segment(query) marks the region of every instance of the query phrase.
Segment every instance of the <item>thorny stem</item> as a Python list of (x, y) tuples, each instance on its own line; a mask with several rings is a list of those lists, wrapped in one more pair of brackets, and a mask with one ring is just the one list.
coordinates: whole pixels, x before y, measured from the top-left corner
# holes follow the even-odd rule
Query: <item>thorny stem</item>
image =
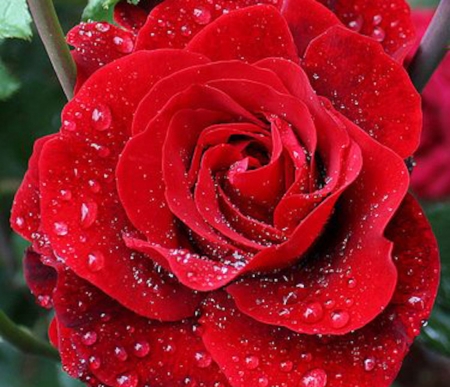
[(39, 34), (64, 92), (69, 101), (73, 96), (73, 92), (76, 79), (76, 68), (66, 41), (58, 18), (52, 0), (28, 0), (29, 7)]
[(422, 92), (434, 72), (447, 53), (450, 43), (450, 0), (441, 0), (440, 3), (432, 20), (409, 67), (409, 72), (412, 80), (418, 91)]
[(38, 339), (28, 332), (14, 324), (5, 314), (5, 313), (0, 310), (0, 337), (11, 344), (24, 353), (31, 354), (43, 357), (56, 361), (61, 361), (58, 352), (48, 344)]

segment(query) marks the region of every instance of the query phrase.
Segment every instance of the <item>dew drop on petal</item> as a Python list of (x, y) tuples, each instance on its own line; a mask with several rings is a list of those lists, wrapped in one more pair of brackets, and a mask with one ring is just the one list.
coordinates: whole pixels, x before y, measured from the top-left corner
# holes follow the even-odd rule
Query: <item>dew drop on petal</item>
[(205, 368), (209, 367), (212, 363), (212, 358), (208, 353), (202, 352), (197, 352), (195, 355), (195, 359), (198, 367), (201, 368)]
[(60, 195), (61, 199), (65, 201), (69, 201), (71, 200), (73, 196), (71, 191), (66, 189), (62, 189), (61, 191), (60, 189)]
[(81, 340), (83, 344), (87, 346), (91, 346), (95, 344), (97, 341), (97, 335), (95, 332), (91, 331), (82, 335)]
[(306, 305), (302, 313), (302, 317), (305, 323), (311, 324), (320, 321), (323, 317), (324, 313), (323, 312), (323, 308), (321, 304), (317, 302), (315, 302)]
[(40, 306), (46, 309), (50, 309), (52, 306), (53, 305), (51, 297), (48, 295), (40, 295), (37, 297), (37, 301)]
[(18, 218), (17, 216), (14, 222), (17, 228), (19, 229), (23, 229), (25, 225), (25, 222), (24, 218), (19, 216)]
[(133, 351), (136, 356), (142, 358), (148, 355), (150, 351), (150, 346), (148, 342), (144, 341), (136, 342), (133, 348)]
[(67, 223), (63, 222), (55, 222), (53, 226), (54, 233), (59, 236), (66, 236), (68, 233), (68, 227)]
[(82, 203), (81, 208), (81, 226), (84, 228), (88, 228), (93, 225), (97, 218), (98, 209), (98, 205), (94, 202), (88, 202), (86, 203)]
[(67, 131), (72, 132), (76, 131), (77, 126), (76, 126), (75, 122), (68, 120), (64, 120), (62, 124), (62, 129), (66, 130)]
[(350, 315), (345, 311), (336, 311), (332, 313), (331, 318), (331, 323), (334, 329), (339, 329), (344, 327), (349, 323), (350, 319)]
[(92, 124), (94, 129), (100, 131), (104, 131), (110, 128), (110, 127), (112, 123), (112, 117), (111, 110), (105, 105), (100, 105), (92, 111)]
[(385, 41), (384, 40), (386, 35), (384, 29), (381, 27), (375, 27), (372, 33), (372, 38), (379, 42)]
[(250, 355), (245, 358), (245, 367), (250, 370), (256, 369), (259, 365), (259, 358), (256, 356)]
[(293, 367), (294, 366), (292, 361), (284, 361), (280, 363), (280, 368), (282, 372), (288, 372), (292, 371)]
[(376, 362), (374, 358), (371, 357), (364, 360), (364, 370), (368, 372), (370, 372), (374, 370), (376, 365)]
[(199, 6), (194, 9), (193, 13), (195, 21), (200, 25), (204, 25), (209, 23), (211, 21), (211, 17), (212, 17), (211, 13), (207, 8)]
[(327, 376), (326, 372), (322, 369), (313, 369), (305, 374), (302, 378), (299, 387), (325, 387), (327, 384)]
[(133, 374), (124, 374), (117, 377), (117, 387), (135, 387), (138, 385), (139, 381), (137, 376)]
[(114, 352), (115, 357), (121, 361), (125, 361), (128, 359), (128, 355), (126, 351), (123, 347), (115, 347)]
[(363, 17), (360, 15), (359, 14), (356, 18), (348, 23), (348, 27), (352, 30), (357, 32), (361, 31), (362, 27), (363, 27), (364, 21)]
[(118, 51), (125, 54), (128, 54), (132, 52), (134, 48), (134, 44), (131, 38), (127, 37), (121, 37), (117, 36), (113, 38), (113, 42), (115, 45)]
[(269, 381), (267, 377), (265, 376), (261, 376), (260, 378), (259, 376), (258, 383), (258, 387), (267, 387), (269, 385)]
[(104, 256), (102, 252), (96, 251), (97, 252), (93, 252), (88, 255), (88, 265), (89, 269), (93, 272), (97, 272), (103, 269), (104, 267)]
[(91, 356), (89, 359), (89, 368), (92, 370), (97, 370), (101, 367), (101, 363), (100, 359), (94, 356)]

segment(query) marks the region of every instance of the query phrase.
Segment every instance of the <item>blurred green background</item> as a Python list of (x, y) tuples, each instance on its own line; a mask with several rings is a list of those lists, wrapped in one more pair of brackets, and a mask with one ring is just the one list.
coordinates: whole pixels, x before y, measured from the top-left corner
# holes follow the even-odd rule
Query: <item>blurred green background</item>
[[(16, 322), (28, 328), (37, 336), (45, 340), (49, 317), (49, 313), (38, 307), (26, 286), (23, 278), (21, 260), (26, 243), (10, 231), (8, 219), (13, 197), (25, 172), (35, 139), (58, 130), (60, 125), (60, 112), (66, 101), (39, 38), (35, 33), (29, 40), (3, 39), (0, 32), (0, 308)], [(450, 289), (450, 203), (425, 203), (425, 207), (441, 242), (444, 271), (438, 304), (431, 320), (405, 364), (404, 370), (395, 387), (448, 387), (450, 383)], [(0, 338), (0, 387), (74, 387), (82, 384), (65, 376), (59, 365), (51, 361), (20, 353)], [(79, 21), (87, 2), (82, 0), (56, 0), (55, 4), (65, 33)], [(435, 6), (438, 0), (410, 0), (413, 6)], [(3, 21), (0, 3), (0, 26)], [(90, 0), (91, 10), (96, 0)]]

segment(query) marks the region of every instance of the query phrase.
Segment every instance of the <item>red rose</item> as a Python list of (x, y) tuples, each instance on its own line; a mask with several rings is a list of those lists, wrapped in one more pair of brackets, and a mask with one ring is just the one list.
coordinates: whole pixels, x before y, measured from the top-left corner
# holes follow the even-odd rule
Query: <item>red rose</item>
[(344, 19), (359, 8), (358, 22), (370, 20), (385, 33), (385, 52), (378, 41), (347, 29), (329, 9), (314, 0), (278, 1), (206, 1), (171, 0), (154, 7), (142, 27), (143, 9), (120, 7), (120, 18), (130, 29), (125, 31), (103, 23), (84, 24), (70, 33), (80, 73), (78, 93), (63, 111), (61, 132), (38, 141), (25, 180), (16, 198), (12, 216), (13, 228), (34, 243), (25, 260), (28, 284), (43, 306), (54, 307), (56, 316), (50, 330), (51, 341), (59, 348), (65, 371), (93, 386), (314, 387), (386, 387), (391, 384), (409, 347), (429, 313), (436, 294), (439, 268), (436, 242), (417, 202), (407, 194), (409, 176), (403, 160), (417, 148), (421, 122), (420, 99), (402, 66), (387, 53), (401, 61), (409, 40), (397, 31), (409, 31), (408, 8), (401, 0), (375, 10), (364, 2), (333, 2), (335, 13)]
[[(433, 200), (444, 199), (450, 197), (450, 176), (447, 171), (450, 159), (450, 57), (447, 55), (425, 89), (422, 95), (423, 101), (424, 122), (422, 136), (421, 145), (415, 156), (417, 165), (412, 176), (412, 188), (421, 198)], [(413, 19), (418, 29), (417, 47), (432, 17), (434, 10), (418, 10), (413, 13)]]

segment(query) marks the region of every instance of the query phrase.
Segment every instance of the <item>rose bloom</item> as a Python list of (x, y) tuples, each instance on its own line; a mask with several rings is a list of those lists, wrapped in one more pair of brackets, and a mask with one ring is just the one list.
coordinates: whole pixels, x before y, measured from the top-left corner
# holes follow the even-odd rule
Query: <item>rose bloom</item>
[[(417, 164), (412, 177), (412, 188), (422, 199), (435, 200), (450, 198), (450, 175), (447, 170), (450, 162), (450, 57), (448, 54), (433, 76), (422, 94), (423, 102), (424, 121), (421, 144), (415, 158)], [(416, 46), (418, 46), (421, 38), (430, 22), (434, 12), (433, 10), (418, 10), (413, 13), (413, 21), (417, 27), (418, 37)]]
[(151, 387), (387, 387), (392, 383), (408, 350), (429, 315), (437, 290), (439, 270), (437, 247), (432, 231), (415, 199), (407, 193), (410, 177), (404, 162), (418, 147), (422, 119), (420, 99), (401, 63), (415, 39), (408, 6), (402, 1), (284, 1), (168, 0), (161, 3), (145, 2), (138, 7), (122, 2), (116, 9), (117, 27), (104, 23), (80, 24), (68, 34), (79, 73), (76, 95), (63, 110), (61, 132), (37, 141), (26, 177), (15, 199), (12, 217), (13, 228), (33, 243), (24, 260), (28, 284), (42, 306), (56, 310), (49, 337), (61, 354), (64, 370), (91, 386)]

